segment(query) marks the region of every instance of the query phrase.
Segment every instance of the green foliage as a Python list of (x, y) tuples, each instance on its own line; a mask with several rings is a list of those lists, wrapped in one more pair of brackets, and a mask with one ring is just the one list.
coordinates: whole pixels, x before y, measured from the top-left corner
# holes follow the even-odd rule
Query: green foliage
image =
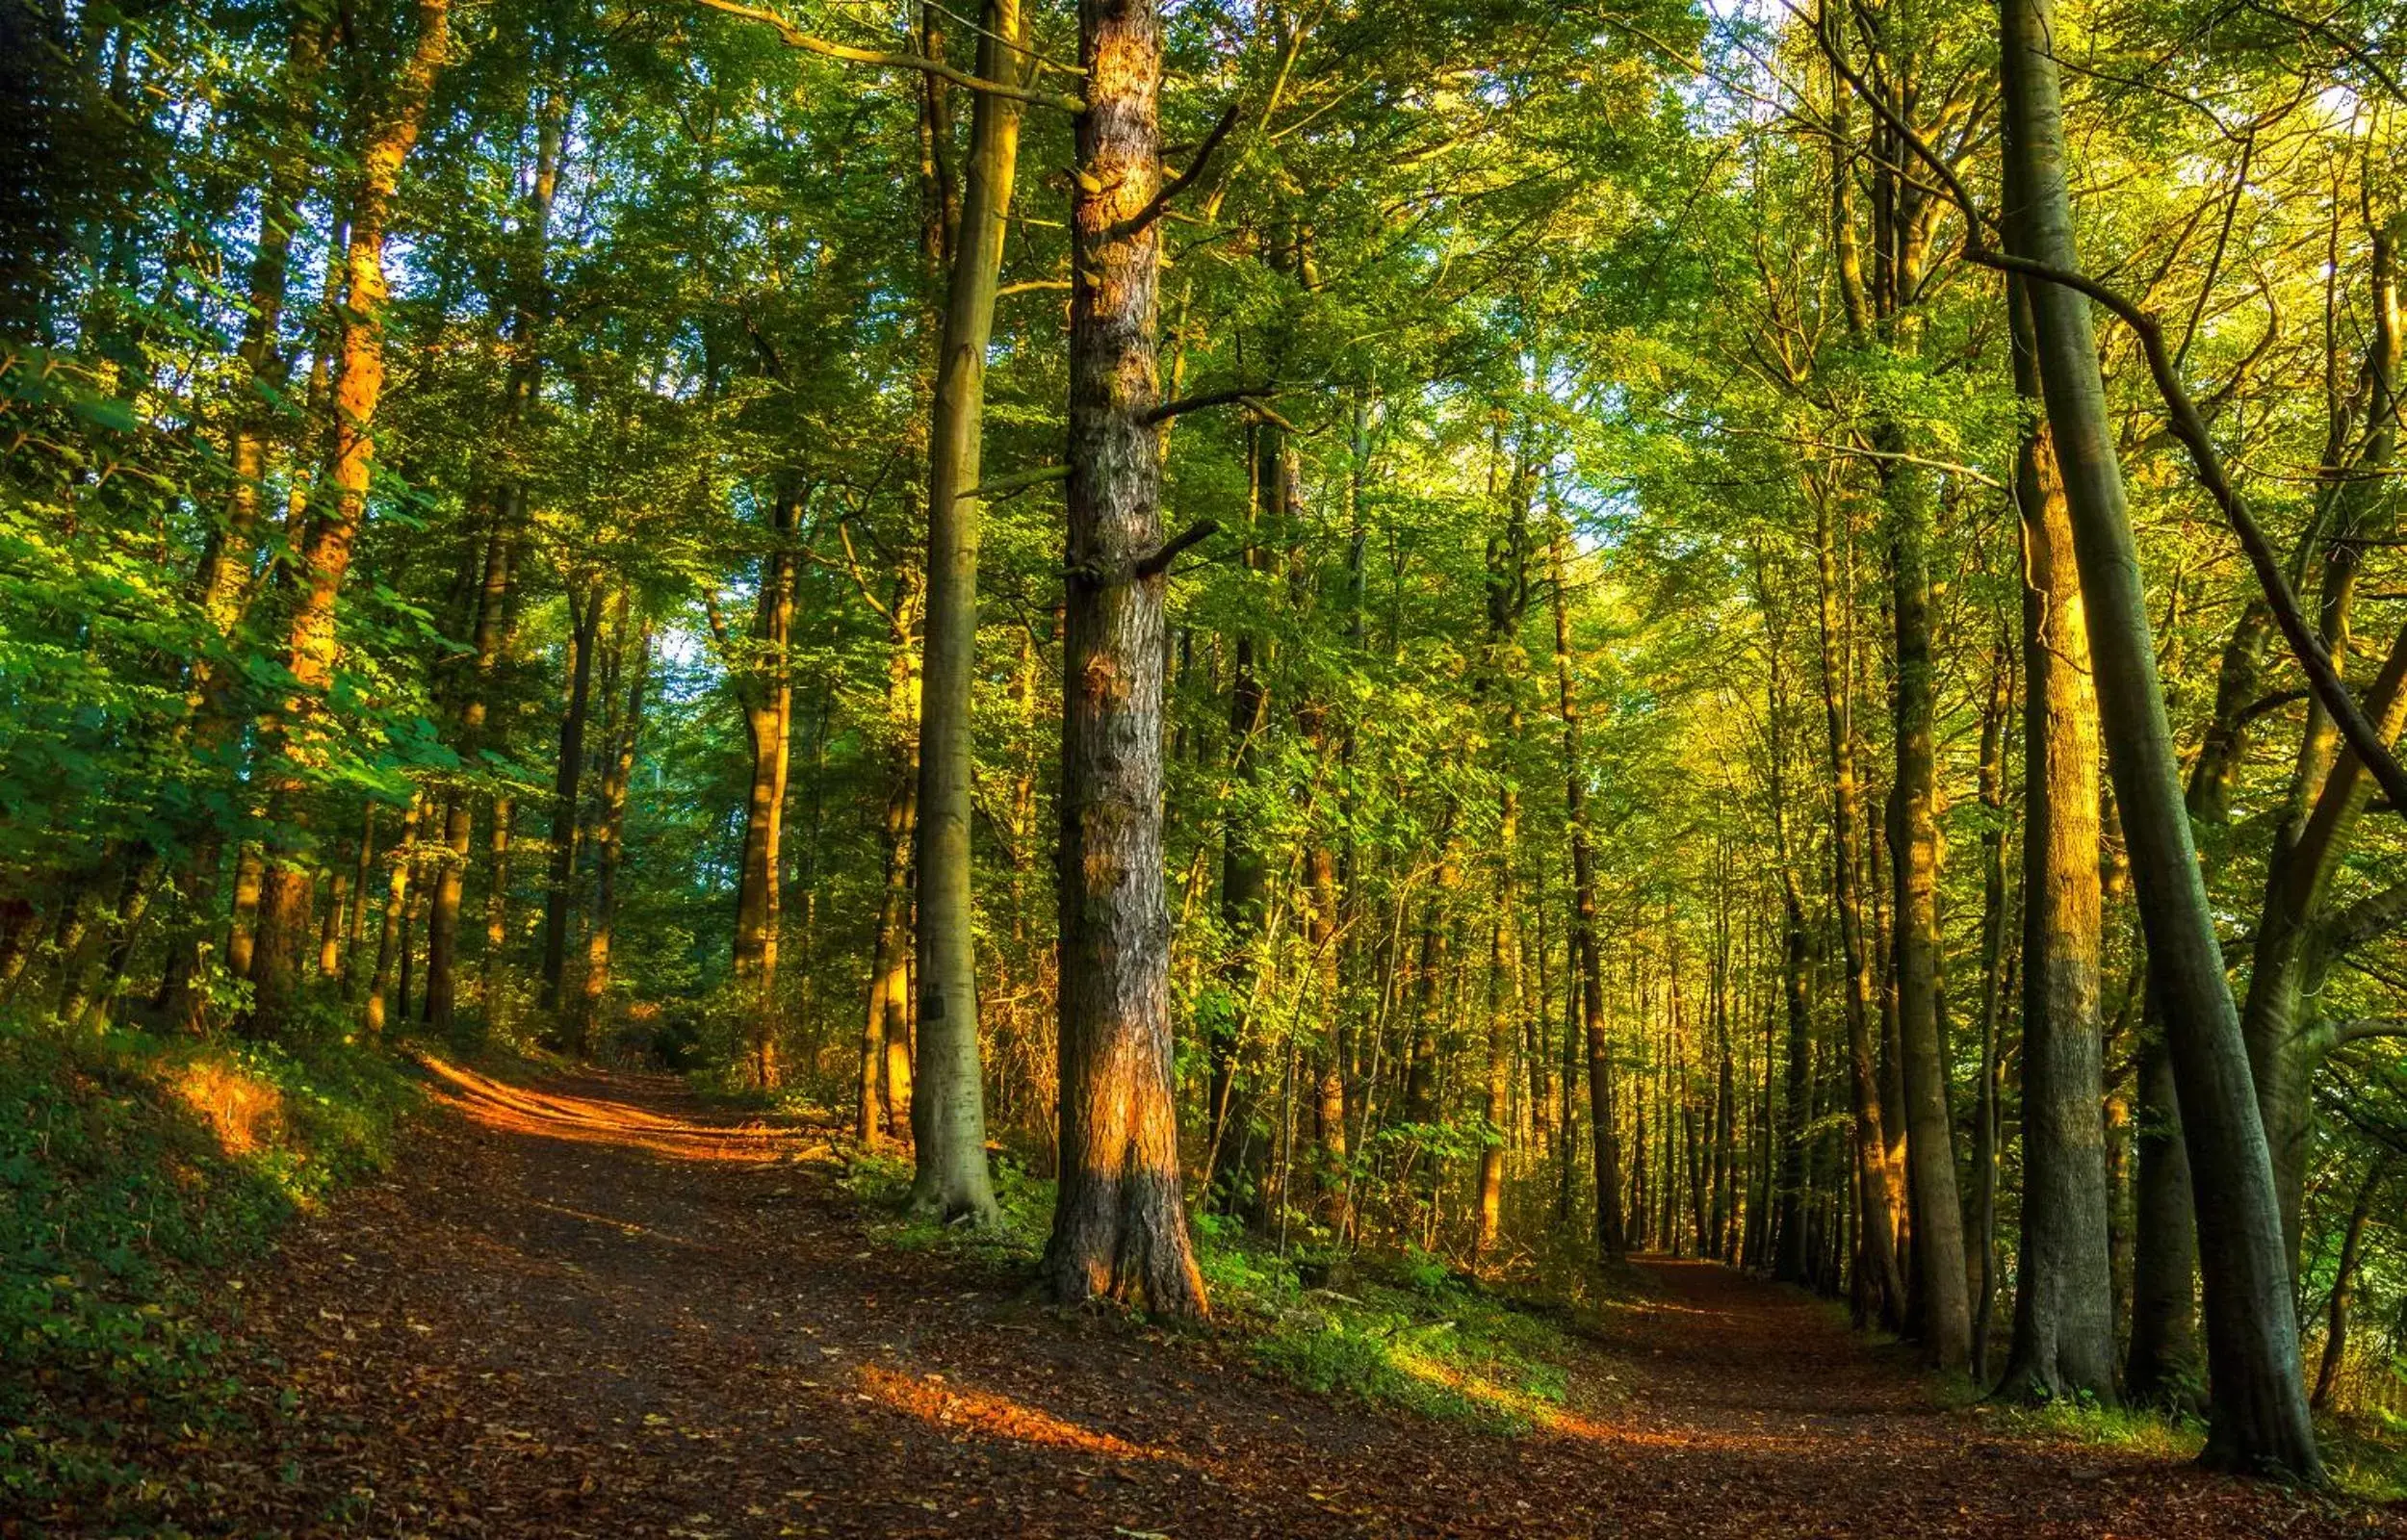
[(1566, 1400), (1569, 1344), (1555, 1324), (1462, 1279), (1433, 1258), (1411, 1253), (1388, 1264), (1357, 1264), (1361, 1275), (1345, 1289), (1302, 1287), (1292, 1268), (1222, 1270), (1221, 1309), (1238, 1308), (1264, 1318), (1252, 1348), (1259, 1362), (1281, 1375), (1316, 1392), (1343, 1394), (1500, 1433), (1526, 1432)]
[(2407, 1502), (2407, 1418), (2384, 1409), (2364, 1415), (2318, 1420), (2317, 1432), (2327, 1474), (2343, 1493), (2368, 1502), (2395, 1503)]
[(1996, 1419), (2005, 1428), (2072, 1442), (2109, 1448), (2169, 1461), (2194, 1459), (2204, 1442), (2205, 1426), (2194, 1418), (2168, 1415), (2142, 1408), (2104, 1405), (2085, 1393), (2078, 1398), (2061, 1398), (2033, 1406), (1980, 1405), (1976, 1415)]
[[(1353, 1278), (1345, 1290), (1307, 1285), (1305, 1277), (1330, 1274), (1331, 1264), (1280, 1251), (1223, 1217), (1205, 1213), (1192, 1219), (1196, 1260), (1220, 1323), (1241, 1335), (1251, 1355), (1265, 1371), (1319, 1394), (1343, 1395), (1502, 1434), (1525, 1433), (1566, 1399), (1569, 1344), (1556, 1324), (1461, 1277), (1437, 1259), (1417, 1251), (1378, 1263), (1358, 1259), (1334, 1270)], [(908, 1250), (940, 1249), (1022, 1274), (1040, 1257), (1049, 1226), (1054, 1187), (1012, 1161), (997, 1160), (993, 1169), (1001, 1220), (989, 1228), (945, 1226), (902, 1213), (912, 1176), (908, 1163), (888, 1152), (856, 1152), (840, 1185), (881, 1218), (871, 1230), (885, 1244)]]
[(378, 1055), (332, 1039), (293, 1050), (165, 1040), (122, 1031), (92, 1032), (0, 1017), (0, 1174), (9, 1199), (0, 1212), (0, 1506), (34, 1506), (78, 1495), (139, 1494), (178, 1476), (146, 1467), (139, 1451), (151, 1430), (207, 1426), (233, 1415), (238, 1385), (220, 1353), (220, 1317), (204, 1305), (200, 1276), (257, 1255), (280, 1225), (348, 1176), (381, 1165), (416, 1089)]

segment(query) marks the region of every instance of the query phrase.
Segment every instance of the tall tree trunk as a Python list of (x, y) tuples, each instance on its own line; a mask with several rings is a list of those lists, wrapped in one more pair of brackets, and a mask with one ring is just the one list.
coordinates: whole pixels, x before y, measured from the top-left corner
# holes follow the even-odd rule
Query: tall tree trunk
[[(571, 583), (567, 596), (569, 608), (567, 698), (559, 733), (551, 808), (539, 1007), (546, 1015), (556, 1017), (562, 1004), (568, 944), (573, 913), (580, 817), (580, 792), (585, 758), (584, 741), (591, 693), (594, 656), (603, 618), (603, 597), (594, 585)], [(627, 592), (623, 584), (614, 588), (609, 603), (615, 628), (625, 628)]]
[[(2103, 726), (2153, 973), (2163, 1003), (2194, 1185), (2213, 1396), (2205, 1459), (2217, 1467), (2320, 1480), (2321, 1469), (2302, 1385), (2276, 1187), (2245, 1048), (2191, 839), (2085, 296), (2044, 280), (2030, 285), (2043, 393), (2071, 515)], [(2049, 0), (2001, 0), (2007, 158), (2016, 191), (2006, 225), (2010, 252), (2060, 270), (2078, 272)]]
[(783, 814), (789, 767), (791, 696), (790, 642), (797, 553), (791, 549), (808, 492), (782, 480), (772, 497), (768, 551), (763, 558), (755, 616), (743, 653), (738, 689), (751, 764), (747, 786), (745, 834), (740, 856), (733, 956), (739, 1009), (745, 1020), (746, 1071), (755, 1085), (766, 1089), (782, 1085), (775, 996), (780, 903)]
[(909, 591), (912, 579), (898, 573), (889, 661), (888, 726), (895, 737), (883, 822), (884, 872), (871, 954), (871, 981), (859, 1064), (859, 1104), (856, 1110), (856, 1133), (867, 1144), (910, 1133), (913, 1115), (911, 977), (914, 942), (913, 880), (921, 770), (918, 757), (921, 735), (921, 680), (911, 629), (916, 603)]
[(366, 1004), (366, 1025), (371, 1036), (383, 1033), (390, 1014), (394, 1019), (407, 1019), (407, 989), (402, 988), (398, 1014), (390, 1013), (398, 969), (405, 972), (407, 940), (404, 929), (408, 905), (413, 899), (411, 878), (427, 798), (423, 789), (412, 794), (399, 837), (387, 855), (391, 863), (386, 901), (382, 911), (379, 942)]
[(1515, 466), (1504, 491), (1506, 525), (1489, 536), (1487, 557), (1488, 654), (1483, 666), (1486, 685), (1495, 691), (1502, 721), (1498, 740), (1498, 821), (1494, 851), (1496, 906), (1491, 932), (1485, 1087), (1485, 1135), (1478, 1178), (1476, 1248), (1484, 1253), (1493, 1248), (1499, 1236), (1508, 1148), (1514, 1047), (1519, 1037), (1524, 1007), (1516, 905), (1519, 820), (1518, 787), (1511, 759), (1521, 734), (1518, 631), (1528, 598), (1528, 523), (1532, 485), (1525, 453), (1515, 450)]
[(2191, 1185), (2170, 1054), (2165, 1040), (2155, 990), (2151, 986), (2137, 1069), (2138, 1095), (2134, 1264), (2129, 1345), (2124, 1373), (2124, 1393), (2133, 1403), (2190, 1410), (2202, 1391), (2197, 1335), (2197, 1244)]
[[(2022, 516), (2024, 663), (2026, 672), (2022, 1102), (2024, 1183), (2013, 1347), (2001, 1387), (2006, 1394), (2047, 1400), (2083, 1394), (2113, 1400), (2115, 1324), (2109, 1244), (2109, 1200), (2102, 1102), (2100, 795), (2097, 701), (2092, 688), (2083, 597), (2073, 562), (2073, 531), (2051, 438), (2043, 424), (2027, 429), (2019, 452), (2015, 491)], [(2017, 386), (2025, 401), (2035, 401), (2040, 386), (2025, 285), (2017, 278), (2008, 284)]]
[(493, 799), (487, 851), (484, 945), (479, 958), (479, 1003), (487, 1034), (498, 1032), (507, 1025), (501, 971), (507, 941), (507, 911), (510, 892), (510, 857), (514, 828), (514, 798), (504, 794)]
[(1970, 1361), (1971, 1317), (1946, 1060), (1939, 1017), (1938, 844), (1929, 555), (1933, 508), (1928, 474), (1899, 462), (1888, 469), (1886, 495), (1892, 524), (1895, 635), (1894, 709), (1896, 728), (1895, 834), (1891, 854), (1895, 879), (1895, 942), (1900, 1056), (1906, 1123), (1915, 1320), (1922, 1333), (1927, 1359), (1942, 1368), (1964, 1368)]
[(597, 1027), (611, 980), (612, 945), (618, 900), (618, 878), (624, 856), (624, 833), (629, 785), (638, 746), (643, 704), (650, 672), (651, 632), (648, 623), (637, 623), (628, 654), (625, 705), (601, 768), (595, 827), (595, 891), (586, 935), (586, 959), (579, 985), (572, 1038), (578, 1053), (590, 1056), (597, 1046)]
[(2391, 1158), (2386, 1155), (2375, 1160), (2359, 1189), (2347, 1219), (2326, 1308), (2326, 1330), (2310, 1406), (2322, 1410), (2330, 1405), (2346, 1356), (2351, 1295), (2359, 1269), (2364, 1238), (2381, 1187), (2389, 1172)]
[(376, 851), (375, 836), (380, 804), (372, 797), (366, 801), (342, 956), (340, 976), (346, 999), (355, 996), (359, 974), (361, 952), (365, 941), (368, 900)]
[(342, 963), (342, 938), (347, 918), (350, 892), (350, 875), (347, 870), (330, 873), (328, 901), (321, 915), (318, 971), (322, 980), (332, 981), (339, 977)]
[[(985, 363), (1017, 167), (1021, 103), (982, 91), (973, 107), (971, 150), (940, 357), (931, 442), (926, 655), (918, 798), (918, 1062), (911, 1116), (918, 1158), (911, 1202), (921, 1213), (990, 1220), (996, 1214), (985, 1159), (985, 1120), (971, 925), (971, 697), (977, 617), (978, 499)], [(1024, 71), (1030, 26), (1020, 0), (988, 0), (982, 11), (978, 69), (989, 79), (1015, 84)]]
[(333, 451), (328, 476), (331, 508), (313, 517), (297, 557), (283, 662), (292, 692), (259, 720), (257, 764), (273, 844), (264, 882), (250, 974), (255, 992), (248, 1029), (272, 1037), (292, 1026), (299, 997), (299, 955), (312, 886), (303, 801), (311, 783), (301, 767), (324, 732), (322, 693), (331, 681), (337, 650), (335, 604), (364, 516), (375, 453), (375, 420), (383, 381), (384, 237), (401, 168), (416, 139), (450, 40), (448, 0), (416, 0), (417, 34), (382, 116), (364, 142), (350, 213), (345, 300), (339, 311)]
[(1876, 1317), (1892, 1328), (1902, 1322), (1905, 1289), (1895, 1247), (1895, 1215), (1890, 1188), (1875, 1033), (1872, 962), (1868, 948), (1860, 883), (1862, 810), (1851, 717), (1851, 696), (1842, 607), (1848, 601), (1840, 586), (1837, 537), (1826, 490), (1815, 495), (1821, 644), (1821, 678), (1833, 785), (1832, 863), (1845, 980), (1844, 995), (1854, 1128), (1854, 1160), (1858, 1222), (1856, 1308), (1859, 1319)]
[(1621, 1204), (1621, 1164), (1613, 1110), (1612, 1046), (1606, 1019), (1596, 885), (1588, 808), (1588, 778), (1569, 628), (1566, 588), (1566, 532), (1559, 516), (1549, 529), (1549, 549), (1555, 655), (1560, 709), (1564, 724), (1564, 762), (1574, 905), (1571, 941), (1579, 986), (1579, 1017), (1588, 1073), (1595, 1200), (1595, 1240), (1601, 1259), (1618, 1261), (1628, 1249)]
[[(454, 1030), (458, 996), (457, 968), (459, 920), (473, 830), (474, 795), (464, 783), (451, 790), (444, 824), (445, 854), (438, 867), (430, 897), (425, 1018), (432, 1030), (447, 1036)], [(492, 527), (487, 531), (478, 595), (470, 663), (474, 673), (461, 682), (457, 747), (462, 762), (474, 764), (482, 750), (493, 675), (499, 659), (517, 537), (497, 504)]]
[(1063, 749), (1060, 860), (1060, 1165), (1054, 1222), (1041, 1270), (1052, 1296), (1066, 1304), (1108, 1296), (1170, 1318), (1204, 1314), (1205, 1296), (1189, 1245), (1180, 1184), (1167, 991), (1169, 921), (1163, 895), (1161, 717), (1165, 661), (1158, 454), (1154, 429), (1159, 222), (1147, 214), (1161, 180), (1157, 113), (1162, 39), (1155, 0), (1079, 0), (1080, 51), (1087, 103), (1075, 128)]
[(1971, 1367), (1975, 1384), (1987, 1385), (1992, 1320), (1999, 1278), (1997, 1226), (2001, 1118), (2000, 1073), (2009, 896), (2006, 876), (2007, 813), (2005, 770), (2006, 719), (2013, 696), (2013, 653), (2002, 637), (1991, 657), (1991, 688), (1983, 718), (1978, 775), (1979, 796), (1985, 819), (1981, 834), (1983, 894), (1981, 951), (1980, 1057), (1976, 1100), (1973, 1168), (1976, 1186), (1974, 1243), (1979, 1247)]

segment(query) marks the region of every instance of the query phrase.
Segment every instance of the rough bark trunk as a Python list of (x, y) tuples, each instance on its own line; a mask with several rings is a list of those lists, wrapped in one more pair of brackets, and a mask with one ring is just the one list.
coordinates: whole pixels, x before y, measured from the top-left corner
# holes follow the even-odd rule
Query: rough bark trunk
[(1169, 920), (1163, 896), (1161, 722), (1164, 666), (1163, 573), (1139, 569), (1160, 550), (1159, 460), (1153, 426), (1159, 222), (1144, 217), (1161, 180), (1157, 113), (1162, 39), (1155, 0), (1079, 0), (1080, 52), (1087, 104), (1075, 127), (1063, 748), (1060, 859), (1060, 1163), (1054, 1223), (1041, 1270), (1053, 1298), (1074, 1304), (1102, 1296), (1173, 1317), (1204, 1314), (1205, 1294), (1190, 1249), (1180, 1183), (1167, 991)]

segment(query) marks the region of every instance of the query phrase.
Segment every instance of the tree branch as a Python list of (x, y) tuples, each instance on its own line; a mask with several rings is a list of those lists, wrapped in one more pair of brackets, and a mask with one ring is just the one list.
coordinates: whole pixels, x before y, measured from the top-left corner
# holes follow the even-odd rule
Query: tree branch
[(1039, 90), (1015, 87), (972, 75), (921, 55), (893, 53), (857, 47), (808, 35), (792, 22), (771, 11), (742, 4), (736, 0), (691, 0), (695, 4), (776, 29), (786, 46), (838, 60), (879, 67), (909, 69), (930, 74), (966, 89), (1081, 115), (1086, 110), (1083, 99)]
[(1240, 103), (1232, 101), (1203, 141), (1186, 169), (1162, 186), (1139, 213), (1120, 224), (1114, 232), (1115, 238), (1124, 239), (1143, 230), (1165, 213), (1169, 204), (1196, 182), (1206, 168), (1212, 156), (1238, 120)]
[(1219, 526), (1215, 520), (1205, 518), (1198, 521), (1185, 530), (1163, 545), (1152, 554), (1140, 560), (1133, 569), (1138, 578), (1151, 578), (1165, 572), (1178, 555), (1216, 532)]
[(2331, 1028), (2335, 1046), (2369, 1039), (2407, 1037), (2407, 1017), (2364, 1017), (2339, 1023)]
[[(2407, 810), (2407, 775), (2342, 679), (2320, 638), (2310, 624), (2277, 556), (2241, 495), (2226, 475), (2206, 424), (2182, 382), (2165, 344), (2161, 322), (2119, 293), (2083, 273), (1993, 249), (1986, 244), (1980, 210), (1952, 167), (1860, 77), (1818, 28), (1825, 59), (1894, 133), (1939, 176), (1967, 221), (1961, 254), (1976, 264), (2069, 288), (2096, 301), (2124, 322), (2137, 340), (2166, 411), (2169, 428), (2188, 452), (2197, 475), (2233, 527), (2287, 643), (2308, 678), (2312, 692), (2333, 720), (2353, 754), (2380, 784), (2394, 807)], [(1782, 1), (1793, 15), (1806, 19), (1791, 0)]]
[(2407, 883), (2401, 883), (2367, 896), (2326, 921), (2324, 939), (2335, 955), (2344, 955), (2407, 921)]
[(1276, 386), (1264, 384), (1237, 386), (1161, 403), (1147, 413), (1142, 420), (1147, 426), (1154, 425), (1190, 413), (1227, 404), (1243, 403), (1271, 416), (1265, 403), (1267, 398), (1279, 393)]
[(1066, 464), (1043, 467), (1004, 476), (960, 493), (959, 499), (991, 500), (1040, 485), (1066, 480), (1070, 474), (1070, 467)]

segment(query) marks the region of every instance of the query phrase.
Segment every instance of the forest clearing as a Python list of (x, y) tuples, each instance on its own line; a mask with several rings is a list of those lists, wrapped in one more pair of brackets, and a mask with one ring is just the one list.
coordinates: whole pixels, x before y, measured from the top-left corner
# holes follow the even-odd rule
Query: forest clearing
[(21, 1533), (2351, 1534), (2407, 1530), (2407, 465), (2400, 462), (2407, 11), (2378, 0), (0, 0), (0, 1539)]

